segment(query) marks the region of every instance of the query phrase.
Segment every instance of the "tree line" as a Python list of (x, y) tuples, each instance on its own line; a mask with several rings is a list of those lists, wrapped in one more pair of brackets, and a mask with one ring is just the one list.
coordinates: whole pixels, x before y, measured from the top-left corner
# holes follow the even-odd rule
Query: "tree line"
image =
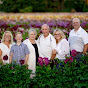
[(0, 12), (12, 12), (16, 13), (17, 12), (72, 12), (70, 11), (77, 12), (87, 12), (88, 10), (87, 0), (0, 0)]

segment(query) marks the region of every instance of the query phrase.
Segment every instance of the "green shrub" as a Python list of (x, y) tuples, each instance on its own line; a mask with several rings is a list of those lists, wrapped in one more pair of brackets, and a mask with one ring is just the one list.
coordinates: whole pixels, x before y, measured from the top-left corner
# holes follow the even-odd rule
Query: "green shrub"
[(19, 88), (17, 87), (22, 88), (28, 88), (28, 86), (30, 83), (30, 77), (31, 71), (25, 67), (28, 67), (24, 65), (20, 66), (19, 65), (15, 66), (16, 67), (12, 69), (12, 64), (8, 65), (10, 64), (5, 64), (7, 65), (2, 65), (4, 66), (0, 67), (0, 87), (3, 88)]
[(31, 71), (28, 69), (27, 69), (25, 65), (19, 66), (20, 65), (15, 66), (15, 69), (11, 69), (12, 65), (10, 64), (4, 65), (1, 67), (0, 68), (0, 87), (5, 88), (81, 88), (85, 87), (83, 88), (88, 88), (88, 54), (82, 57), (82, 61), (79, 62), (79, 63), (74, 59), (72, 63), (68, 62), (67, 63), (66, 65), (63, 60), (63, 65), (65, 66), (61, 67), (59, 68), (61, 69), (56, 69), (56, 67), (55, 65), (53, 69), (50, 68), (50, 65), (46, 66), (40, 66), (40, 65), (36, 67), (36, 77), (33, 78), (35, 79), (30, 79), (29, 76), (30, 78)]

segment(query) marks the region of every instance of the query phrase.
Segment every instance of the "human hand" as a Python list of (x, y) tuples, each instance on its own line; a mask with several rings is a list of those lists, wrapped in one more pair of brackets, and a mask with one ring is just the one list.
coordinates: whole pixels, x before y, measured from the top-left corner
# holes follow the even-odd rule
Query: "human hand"
[(52, 51), (52, 54), (56, 54), (56, 50), (54, 48)]

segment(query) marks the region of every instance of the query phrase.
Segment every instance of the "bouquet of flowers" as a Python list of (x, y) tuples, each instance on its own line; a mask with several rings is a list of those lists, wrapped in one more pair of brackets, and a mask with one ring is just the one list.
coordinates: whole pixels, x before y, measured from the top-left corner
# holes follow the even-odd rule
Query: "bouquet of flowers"
[(8, 56), (6, 54), (4, 57), (3, 55), (3, 60), (8, 60)]
[(50, 61), (49, 62), (48, 58), (44, 57), (45, 58), (39, 57), (38, 60), (39, 65), (43, 66), (43, 63), (46, 67), (48, 65)]
[(68, 62), (72, 63), (73, 61), (73, 56), (74, 58), (77, 54), (77, 51), (76, 50), (72, 50), (71, 52), (71, 56), (70, 57), (66, 57), (65, 61), (64, 59), (65, 64)]
[(25, 61), (26, 60), (21, 59), (20, 61), (19, 59), (20, 64), (23, 65)]

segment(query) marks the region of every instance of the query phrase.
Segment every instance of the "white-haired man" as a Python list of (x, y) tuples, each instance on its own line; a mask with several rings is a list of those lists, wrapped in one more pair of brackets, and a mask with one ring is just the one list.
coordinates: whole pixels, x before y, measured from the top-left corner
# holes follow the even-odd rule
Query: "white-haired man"
[(88, 40), (88, 33), (80, 26), (80, 22), (79, 18), (75, 18), (72, 20), (72, 24), (74, 28), (74, 29), (70, 31), (69, 38), (70, 50), (72, 51), (74, 48), (77, 52), (77, 55), (73, 58), (77, 59), (78, 62), (82, 56), (82, 54), (86, 53), (87, 52)]
[[(53, 36), (49, 33), (50, 31), (50, 29), (48, 25), (47, 24), (43, 24), (41, 28), (43, 34), (39, 36), (38, 41), (40, 49), (39, 54), (40, 57), (46, 57), (50, 60), (51, 59), (52, 61), (55, 57), (55, 53), (54, 55), (52, 52), (56, 47), (56, 42)], [(53, 68), (52, 65), (51, 68)]]

